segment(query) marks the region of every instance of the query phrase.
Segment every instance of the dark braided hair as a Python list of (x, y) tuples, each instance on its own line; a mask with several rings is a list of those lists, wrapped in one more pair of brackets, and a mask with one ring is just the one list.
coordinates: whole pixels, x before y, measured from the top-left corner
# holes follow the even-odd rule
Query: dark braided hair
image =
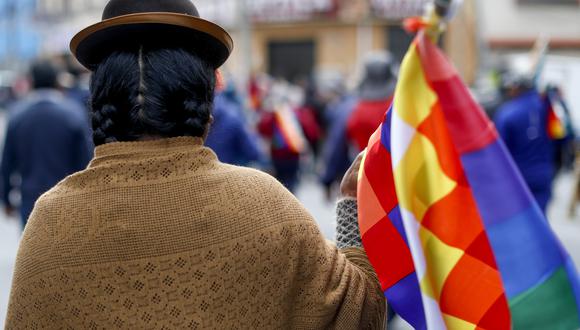
[(210, 120), (213, 103), (216, 76), (214, 68), (196, 55), (180, 48), (150, 48), (142, 47), (138, 49), (118, 51), (106, 58), (96, 69), (91, 78), (91, 99), (93, 134), (94, 143), (98, 146), (106, 143), (117, 142), (135, 141), (145, 136), (162, 137), (172, 137), (185, 136), (202, 137)]

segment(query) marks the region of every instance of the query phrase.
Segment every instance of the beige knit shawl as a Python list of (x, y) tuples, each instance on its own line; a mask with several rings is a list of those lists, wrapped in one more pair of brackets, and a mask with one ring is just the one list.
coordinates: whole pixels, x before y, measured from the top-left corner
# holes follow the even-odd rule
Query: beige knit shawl
[(7, 329), (323, 329), (378, 329), (383, 326), (385, 303), (378, 283), (363, 252), (359, 250), (340, 251), (325, 241), (311, 216), (295, 198), (271, 177), (258, 171), (221, 164), (211, 150), (203, 147), (201, 139), (178, 138), (146, 142), (107, 144), (96, 149), (96, 156), (87, 169), (64, 180), (38, 201), (23, 236), (18, 255), (6, 325)]

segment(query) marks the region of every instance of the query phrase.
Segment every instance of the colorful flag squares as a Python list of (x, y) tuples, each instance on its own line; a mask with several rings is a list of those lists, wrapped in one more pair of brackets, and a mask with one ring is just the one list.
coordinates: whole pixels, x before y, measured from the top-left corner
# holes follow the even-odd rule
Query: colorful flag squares
[(401, 316), (417, 329), (580, 329), (580, 287), (577, 274), (569, 257), (556, 238), (527, 188), (492, 124), (474, 100), (454, 69), (440, 51), (421, 31), (411, 47), (401, 67), (401, 74), (392, 109), (387, 114), (384, 122), (370, 140), (359, 180), (359, 210), (361, 234), (369, 258), (376, 270), (389, 303)]

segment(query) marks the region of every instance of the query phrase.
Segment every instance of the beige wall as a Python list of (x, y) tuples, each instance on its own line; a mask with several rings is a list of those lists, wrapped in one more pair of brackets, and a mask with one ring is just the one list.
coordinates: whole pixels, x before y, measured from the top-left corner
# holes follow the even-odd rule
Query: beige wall
[[(258, 26), (254, 31), (254, 49), (260, 53), (254, 61), (255, 69), (262, 71), (267, 70), (268, 57), (267, 48), (270, 41), (285, 41), (310, 39), (313, 40), (316, 46), (316, 66), (318, 70), (331, 70), (338, 71), (346, 75), (348, 75), (357, 70), (357, 64), (360, 60), (359, 55), (361, 44), (359, 39), (361, 35), (357, 26), (352, 24), (310, 23), (312, 24), (265, 26)], [(369, 45), (366, 50), (380, 49), (383, 45), (378, 41), (382, 36), (375, 36), (374, 29), (371, 25), (370, 28), (371, 34), (362, 37), (366, 38), (370, 38)]]
[(463, 79), (468, 83), (474, 83), (478, 71), (478, 67), (480, 54), (478, 45), (477, 14), (474, 0), (469, 1), (465, 1), (461, 11), (451, 23), (448, 28), (444, 42), (446, 52), (452, 62), (456, 67)]

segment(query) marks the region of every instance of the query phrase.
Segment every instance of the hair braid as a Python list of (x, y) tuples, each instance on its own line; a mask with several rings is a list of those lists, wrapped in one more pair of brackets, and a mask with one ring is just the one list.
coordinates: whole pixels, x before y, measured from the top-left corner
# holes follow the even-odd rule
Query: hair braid
[(205, 133), (206, 129), (206, 125), (209, 123), (211, 115), (212, 107), (208, 102), (200, 102), (194, 99), (192, 100), (186, 100), (184, 103), (185, 116), (186, 118), (184, 122), (184, 134), (196, 136), (201, 136)]
[(215, 71), (211, 66), (196, 55), (181, 48), (151, 48), (144, 45), (136, 49), (114, 52), (98, 66), (91, 80), (91, 85), (94, 139), (96, 145), (117, 141), (134, 141), (146, 136), (165, 137), (190, 136), (201, 137), (205, 134), (212, 113), (215, 84)]
[(114, 105), (110, 104), (106, 104), (98, 109), (93, 109), (92, 116), (93, 138), (95, 145), (99, 145), (112, 142), (116, 142), (117, 138), (115, 136), (114, 131), (115, 124), (113, 120), (117, 115), (118, 111)]

